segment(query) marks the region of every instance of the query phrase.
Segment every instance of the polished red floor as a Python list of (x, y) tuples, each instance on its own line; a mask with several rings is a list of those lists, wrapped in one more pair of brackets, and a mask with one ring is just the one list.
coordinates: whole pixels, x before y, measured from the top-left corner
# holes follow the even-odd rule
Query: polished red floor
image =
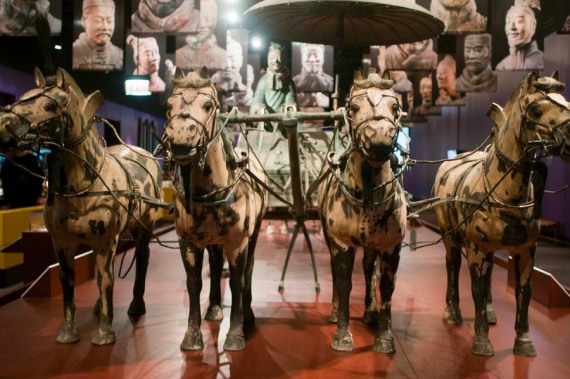
[[(380, 376), (434, 378), (478, 377), (489, 378), (570, 378), (570, 309), (549, 309), (533, 301), (530, 311), (531, 332), (538, 354), (534, 359), (513, 356), (515, 304), (513, 291), (507, 287), (507, 271), (497, 266), (493, 278), (493, 298), (499, 322), (489, 330), (496, 354), (489, 359), (470, 354), (474, 321), (468, 271), (464, 265), (461, 277), (461, 303), (465, 323), (459, 327), (445, 325), (441, 319), (445, 301), (445, 277), (444, 250), (442, 244), (414, 251), (403, 249), (392, 309), (397, 352), (391, 356), (371, 352), (375, 331), (361, 323), (364, 291), (362, 268), (356, 262), (351, 301), (351, 328), (355, 344), (355, 350), (347, 354), (333, 351), (329, 345), (336, 326), (327, 322), (331, 306), (331, 278), (328, 253), (316, 226), (308, 222), (309, 228), (318, 233), (312, 234), (321, 288), (321, 294), (315, 294), (310, 257), (301, 238), (297, 240), (287, 274), (284, 294), (279, 294), (277, 289), (290, 235), (280, 235), (278, 226), (274, 235), (262, 234), (257, 248), (254, 275), (254, 309), (257, 318), (255, 327), (249, 331), (246, 349), (241, 352), (225, 352), (222, 347), (228, 327), (230, 296), (229, 285), (225, 279), (225, 319), (221, 322), (202, 322), (205, 350), (197, 352), (183, 352), (179, 347), (186, 329), (188, 306), (184, 272), (178, 251), (153, 245), (146, 292), (147, 314), (134, 325), (126, 315), (131, 297), (133, 273), (124, 280), (117, 280), (115, 288), (115, 329), (118, 341), (112, 346), (93, 346), (90, 341), (97, 322), (91, 311), (97, 291), (93, 280), (77, 287), (77, 318), (82, 338), (77, 344), (59, 345), (55, 340), (61, 321), (62, 299), (21, 299), (0, 308), (0, 377), (96, 377), (169, 378), (186, 377), (209, 378), (275, 378), (286, 377), (309, 378), (343, 378)], [(436, 240), (436, 234), (422, 227), (417, 229), (419, 241)], [(203, 312), (207, 304), (208, 284), (207, 265), (204, 269)], [(175, 233), (163, 235), (162, 240), (175, 240)]]

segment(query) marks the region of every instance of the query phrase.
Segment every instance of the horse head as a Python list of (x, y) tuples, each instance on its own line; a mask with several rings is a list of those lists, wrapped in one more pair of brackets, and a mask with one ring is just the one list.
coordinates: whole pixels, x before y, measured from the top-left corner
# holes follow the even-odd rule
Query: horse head
[(205, 152), (209, 143), (214, 140), (216, 131), (216, 110), (218, 106), (216, 89), (212, 83), (206, 68), (194, 71), (186, 76), (178, 67), (173, 80), (175, 87), (167, 102), (167, 122), (165, 126), (164, 142), (171, 147), (173, 157), (180, 165), (186, 165), (191, 161), (198, 151)]
[[(54, 75), (44, 77), (40, 70), (36, 68), (35, 73), (35, 80), (38, 87), (26, 93), (15, 103), (4, 107), (0, 114), (0, 150), (25, 149), (38, 143), (41, 138), (47, 139), (59, 143), (63, 143), (75, 137), (73, 133), (79, 133), (85, 128), (95, 112), (103, 102), (102, 96), (98, 90), (86, 99), (72, 77), (63, 69), (58, 69)], [(78, 126), (78, 131), (74, 131), (74, 126)]]
[(348, 118), (353, 148), (361, 152), (370, 163), (382, 163), (389, 160), (394, 150), (399, 127), (399, 122), (401, 114), (401, 108), (398, 100), (392, 88), (393, 82), (389, 78), (389, 72), (385, 71), (382, 77), (376, 73), (373, 70), (365, 80), (360, 72), (356, 75), (354, 83), (351, 89), (348, 110)]
[(527, 75), (521, 87), (518, 101), (522, 118), (522, 124), (519, 139), (530, 147), (542, 148), (547, 155), (559, 155), (565, 162), (570, 162), (570, 104), (561, 94), (565, 87), (558, 79), (557, 71), (550, 77), (538, 77), (538, 73), (534, 72)]

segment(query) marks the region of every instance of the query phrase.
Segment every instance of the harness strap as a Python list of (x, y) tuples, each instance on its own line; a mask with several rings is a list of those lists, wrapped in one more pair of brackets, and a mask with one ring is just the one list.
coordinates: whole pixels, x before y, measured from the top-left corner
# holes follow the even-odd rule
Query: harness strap
[(293, 208), (293, 204), (285, 199), (271, 188), (263, 181), (256, 176), (249, 168), (246, 168), (245, 171), (248, 175), (249, 176), (265, 189), (279, 200), (287, 205)]
[(127, 176), (128, 181), (129, 191), (132, 195), (129, 198), (129, 203), (127, 211), (129, 215), (133, 215), (136, 207), (135, 200), (139, 200), (140, 202), (141, 196), (140, 190), (134, 179), (134, 175), (128, 167), (121, 161), (117, 155), (111, 153), (111, 155), (119, 165), (123, 169)]

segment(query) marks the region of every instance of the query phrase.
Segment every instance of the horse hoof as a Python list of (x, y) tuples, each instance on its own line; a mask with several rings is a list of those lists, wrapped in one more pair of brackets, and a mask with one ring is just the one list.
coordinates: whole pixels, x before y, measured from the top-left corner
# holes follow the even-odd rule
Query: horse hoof
[(255, 323), (255, 316), (252, 309), (249, 307), (244, 307), (244, 308), (243, 314), (244, 324), (251, 324)]
[(537, 355), (536, 351), (528, 333), (524, 333), (521, 337), (516, 337), (513, 349), (513, 353), (520, 356), (527, 357), (533, 357)]
[(80, 337), (77, 326), (73, 325), (74, 326), (63, 326), (60, 330), (56, 339), (56, 342), (63, 344), (73, 343), (79, 341)]
[(244, 350), (245, 348), (245, 338), (242, 336), (234, 336), (227, 335), (226, 340), (223, 347), (225, 350), (232, 351), (237, 351)]
[(114, 332), (113, 331), (105, 332), (98, 330), (95, 334), (92, 339), (92, 344), (97, 345), (105, 345), (114, 343), (116, 341), (116, 337)]
[(391, 354), (395, 352), (395, 345), (393, 341), (394, 340), (383, 339), (377, 338), (373, 346), (373, 351), (379, 353)]
[(363, 319), (363, 323), (367, 325), (374, 325), (378, 323), (379, 319), (379, 314), (378, 310), (374, 309), (375, 310), (366, 310), (364, 313)]
[(210, 321), (221, 321), (223, 318), (223, 312), (220, 306), (218, 305), (210, 305), (207, 310), (206, 315), (205, 313), (204, 319)]
[(128, 315), (131, 316), (135, 317), (139, 317), (145, 314), (146, 312), (145, 302), (143, 301), (137, 301), (133, 300), (130, 305), (128, 309)]
[(99, 298), (96, 302), (93, 308), (93, 315), (96, 315), (94, 316), (99, 317), (101, 308), (101, 299)]
[(446, 323), (461, 325), (463, 321), (461, 312), (459, 307), (457, 306), (448, 305), (445, 310), (443, 316), (443, 321)]
[(329, 322), (332, 323), (337, 323), (338, 317), (338, 315), (336, 311), (333, 311), (330, 316), (329, 318)]
[(493, 325), (497, 323), (497, 317), (492, 304), (487, 304), (486, 307), (486, 312), (487, 320), (488, 324), (492, 324)]
[(483, 356), (494, 356), (494, 350), (492, 345), (490, 341), (487, 336), (477, 335), (473, 343), (471, 350), (473, 354)]
[(199, 333), (193, 333), (189, 331), (187, 331), (180, 347), (183, 350), (187, 350), (191, 351), (202, 350), (204, 347), (203, 342), (202, 335), (200, 331), (197, 332)]
[(350, 331), (343, 332), (345, 333), (336, 332), (331, 343), (332, 349), (339, 351), (353, 351), (354, 347), (353, 339)]

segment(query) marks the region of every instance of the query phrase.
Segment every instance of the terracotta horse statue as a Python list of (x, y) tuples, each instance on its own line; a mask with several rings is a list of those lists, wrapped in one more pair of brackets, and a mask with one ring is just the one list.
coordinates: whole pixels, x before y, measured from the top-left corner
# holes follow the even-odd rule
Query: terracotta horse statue
[(51, 152), (48, 156), (48, 195), (44, 210), (45, 225), (51, 236), (60, 267), (60, 278), (63, 291), (64, 320), (56, 342), (71, 343), (79, 340), (80, 336), (75, 320), (75, 305), (74, 286), (75, 282), (74, 257), (79, 244), (89, 245), (94, 251), (96, 262), (96, 277), (100, 296), (94, 311), (99, 315), (99, 327), (91, 342), (98, 345), (109, 344), (116, 340), (112, 327), (113, 309), (114, 260), (120, 233), (128, 227), (136, 242), (136, 275), (132, 301), (127, 312), (131, 315), (139, 316), (145, 313), (144, 295), (146, 274), (149, 258), (149, 247), (156, 210), (160, 202), (162, 177), (159, 166), (153, 159), (151, 154), (140, 148), (120, 145), (107, 148), (95, 125), (96, 119), (95, 112), (104, 102), (99, 90), (85, 98), (81, 90), (71, 76), (61, 68), (47, 78), (36, 68), (35, 77), (38, 88), (27, 92), (15, 103), (6, 107), (0, 114), (0, 150), (21, 149), (42, 146), (50, 148)]
[[(366, 281), (365, 320), (379, 319), (373, 351), (391, 353), (395, 351), (391, 326), (391, 299), (395, 285), (395, 277), (399, 262), (399, 255), (405, 232), (407, 211), (404, 192), (391, 168), (391, 161), (400, 127), (401, 108), (386, 70), (381, 78), (377, 73), (372, 73), (365, 79), (358, 73), (351, 90), (347, 118), (349, 125), (350, 146), (342, 154), (329, 155), (329, 162), (324, 169), (329, 171), (329, 175), (320, 184), (318, 190), (318, 209), (326, 242), (330, 250), (334, 289), (333, 314), (337, 312), (337, 329), (331, 345), (334, 350), (349, 351), (354, 348), (352, 336), (349, 330), (349, 299), (352, 286), (351, 276), (357, 247), (364, 247), (363, 265)], [(381, 301), (379, 317), (373, 315), (378, 313), (375, 301), (375, 289), (372, 285), (376, 258), (380, 259), (380, 285)]]
[(475, 305), (475, 339), (472, 346), (473, 354), (490, 356), (495, 353), (488, 337), (488, 323), (497, 321), (491, 303), (491, 279), (494, 251), (499, 250), (508, 250), (515, 264), (516, 282), (516, 313), (514, 354), (525, 356), (535, 356), (536, 352), (529, 334), (528, 308), (531, 296), (531, 279), (539, 230), (540, 208), (546, 177), (546, 167), (539, 159), (545, 156), (558, 155), (565, 161), (570, 161), (570, 105), (560, 93), (564, 88), (556, 73), (551, 77), (540, 77), (534, 72), (525, 77), (509, 99), (504, 109), (493, 103), (489, 113), (495, 124), (494, 140), (486, 152), (465, 153), (456, 160), (446, 162), (438, 169), (434, 187), (435, 194), (442, 200), (449, 200), (436, 208), (437, 217), (446, 250), (447, 284), (446, 307), (443, 318), (446, 323), (462, 324), (462, 316), (459, 306), (458, 279), (461, 262), (462, 246), (465, 250), (472, 281), (472, 294)]
[(229, 264), (232, 300), (229, 330), (224, 345), (225, 350), (241, 350), (245, 348), (243, 328), (244, 321), (252, 321), (254, 317), (251, 307), (252, 295), (251, 280), (253, 268), (255, 247), (261, 224), (267, 205), (267, 193), (257, 181), (266, 181), (258, 161), (245, 153), (236, 154), (224, 125), (218, 124), (217, 113), (218, 104), (216, 91), (205, 68), (186, 75), (177, 68), (174, 78), (174, 90), (168, 101), (167, 122), (165, 126), (164, 144), (171, 150), (172, 158), (180, 169), (175, 182), (177, 191), (175, 199), (175, 225), (179, 238), (181, 254), (187, 277), (187, 287), (190, 299), (188, 326), (181, 348), (185, 350), (198, 350), (204, 348), (200, 327), (201, 322), (200, 295), (202, 284), (202, 269), (204, 249), (208, 249), (212, 274), (212, 292), (217, 284), (216, 295), (210, 297), (210, 306), (205, 318), (221, 319), (219, 288), (220, 253), (224, 251)]

